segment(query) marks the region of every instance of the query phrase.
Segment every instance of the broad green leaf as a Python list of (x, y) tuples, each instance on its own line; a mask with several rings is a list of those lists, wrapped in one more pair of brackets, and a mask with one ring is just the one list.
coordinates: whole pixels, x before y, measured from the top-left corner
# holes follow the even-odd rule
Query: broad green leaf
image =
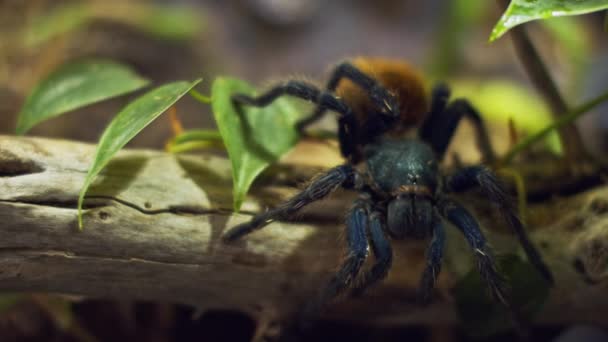
[(104, 100), (131, 92), (141, 88), (148, 84), (147, 80), (136, 74), (131, 68), (115, 62), (104, 60), (87, 60), (74, 63), (66, 64), (50, 75), (38, 85), (27, 99), (18, 117), (16, 133), (23, 134), (37, 124), (48, 119), (72, 110)]
[(193, 82), (179, 81), (167, 84), (154, 89), (141, 96), (130, 103), (113, 119), (105, 130), (101, 137), (91, 166), (86, 177), (78, 199), (78, 214), (79, 228), (82, 229), (82, 221), (81, 210), (85, 194), (94, 179), (113, 156), (144, 128), (156, 118), (192, 89), (195, 85), (199, 83), (200, 79)]
[(240, 111), (235, 108), (231, 100), (232, 95), (238, 93), (253, 94), (254, 90), (251, 86), (240, 80), (225, 78), (218, 78), (212, 85), (212, 106), (216, 122), (232, 163), (234, 210), (238, 211), (250, 186), (256, 177), (267, 167), (276, 161), (293, 147), (297, 141), (298, 135), (294, 127), (298, 117), (298, 111), (286, 98), (279, 98), (270, 105), (262, 108), (257, 108), (249, 106), (240, 106)]
[(490, 41), (496, 40), (510, 29), (520, 24), (538, 19), (545, 19), (553, 17), (583, 14), (603, 10), (608, 8), (608, 0), (512, 0), (509, 6), (496, 25), (493, 30), (490, 37)]
[[(524, 131), (527, 135), (531, 135), (542, 130), (553, 121), (549, 108), (537, 95), (516, 82), (504, 79), (498, 79), (481, 82), (473, 80), (456, 80), (452, 83), (455, 97), (464, 97), (470, 100), (486, 120), (507, 124), (511, 118), (514, 122), (516, 129)], [(547, 138), (547, 144), (554, 153), (561, 153), (561, 146), (557, 133), (553, 132)]]
[[(467, 333), (472, 336), (485, 337), (512, 329), (512, 322), (509, 314), (504, 305), (491, 299), (488, 293), (487, 284), (482, 280), (476, 267), (457, 283), (454, 289), (457, 310)], [(513, 254), (508, 254), (497, 259), (499, 271), (505, 278), (506, 285), (509, 289), (511, 304), (516, 307), (527, 321), (541, 310), (549, 294), (549, 285), (530, 263)]]

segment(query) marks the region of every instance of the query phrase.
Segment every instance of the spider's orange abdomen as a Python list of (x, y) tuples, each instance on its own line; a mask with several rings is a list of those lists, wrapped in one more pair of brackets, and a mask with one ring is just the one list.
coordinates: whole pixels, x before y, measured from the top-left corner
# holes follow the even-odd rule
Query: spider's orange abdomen
[[(418, 71), (404, 61), (379, 58), (360, 57), (350, 60), (352, 64), (364, 73), (379, 81), (382, 86), (396, 97), (399, 103), (400, 115), (399, 123), (392, 132), (399, 133), (420, 123), (428, 110), (428, 103), (422, 77)], [(336, 91), (338, 95), (356, 114), (360, 122), (364, 122), (370, 112), (376, 110), (369, 98), (369, 94), (349, 80), (343, 80), (339, 85)]]

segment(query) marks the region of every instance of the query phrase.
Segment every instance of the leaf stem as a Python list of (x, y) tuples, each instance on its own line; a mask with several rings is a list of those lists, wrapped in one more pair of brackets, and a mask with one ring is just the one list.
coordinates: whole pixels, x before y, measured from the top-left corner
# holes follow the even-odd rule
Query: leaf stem
[(210, 96), (207, 96), (202, 94), (196, 90), (194, 89), (193, 88), (190, 92), (190, 95), (197, 100), (205, 104), (210, 104), (212, 100)]
[(219, 131), (211, 130), (188, 130), (178, 135), (169, 141), (166, 145), (166, 149), (168, 152), (177, 153), (198, 149), (213, 147), (224, 147), (222, 138)]
[(608, 90), (606, 92), (576, 108), (570, 112), (564, 115), (562, 115), (552, 123), (540, 131), (524, 139), (512, 148), (501, 160), (501, 165), (508, 165), (516, 155), (527, 148), (545, 137), (551, 132), (556, 129), (571, 123), (583, 114), (587, 112), (603, 102), (608, 100)]

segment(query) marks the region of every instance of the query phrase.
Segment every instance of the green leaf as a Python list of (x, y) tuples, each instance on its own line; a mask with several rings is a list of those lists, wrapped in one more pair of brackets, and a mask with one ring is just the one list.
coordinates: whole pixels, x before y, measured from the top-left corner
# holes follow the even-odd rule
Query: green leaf
[(141, 96), (127, 105), (111, 122), (105, 130), (100, 140), (91, 166), (86, 177), (78, 199), (78, 214), (79, 228), (82, 229), (82, 206), (85, 194), (94, 179), (113, 156), (144, 128), (156, 118), (170, 107), (201, 81), (200, 79), (193, 82), (179, 81), (167, 84), (152, 90)]
[[(457, 283), (454, 289), (457, 310), (465, 328), (468, 334), (477, 337), (485, 337), (512, 329), (512, 322), (509, 313), (501, 303), (492, 300), (488, 294), (487, 285), (480, 277), (478, 270), (474, 268)], [(506, 285), (509, 286), (512, 303), (527, 320), (531, 318), (541, 310), (549, 295), (549, 285), (546, 281), (529, 262), (523, 260), (514, 253), (497, 258), (498, 269), (505, 278)]]
[(298, 135), (294, 127), (298, 117), (298, 112), (290, 101), (281, 97), (268, 106), (261, 108), (242, 106), (240, 111), (235, 108), (231, 100), (232, 95), (238, 93), (253, 94), (254, 90), (251, 86), (240, 80), (225, 78), (218, 78), (212, 85), (212, 106), (216, 122), (232, 163), (234, 210), (238, 211), (248, 190), (255, 179), (263, 170), (276, 161), (293, 147), (297, 141)]
[(520, 24), (538, 19), (545, 19), (553, 17), (583, 14), (601, 10), (608, 8), (608, 0), (512, 0), (509, 6), (496, 25), (493, 30), (490, 37), (490, 41), (496, 40), (510, 29)]
[(64, 65), (50, 75), (38, 85), (27, 99), (18, 117), (16, 130), (17, 134), (23, 134), (37, 124), (48, 119), (72, 110), (104, 100), (131, 92), (141, 88), (148, 84), (147, 80), (136, 74), (131, 68), (115, 62), (103, 60), (88, 60)]

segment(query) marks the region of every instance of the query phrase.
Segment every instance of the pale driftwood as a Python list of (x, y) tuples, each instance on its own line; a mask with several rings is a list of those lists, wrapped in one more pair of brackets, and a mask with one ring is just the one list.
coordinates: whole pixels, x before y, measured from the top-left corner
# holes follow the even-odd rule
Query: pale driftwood
[[(184, 303), (202, 308), (238, 309), (258, 317), (280, 317), (294, 312), (321, 287), (338, 265), (342, 251), (340, 236), (343, 213), (348, 207), (348, 194), (342, 193), (308, 210), (297, 224), (277, 223), (251, 235), (236, 245), (224, 245), (218, 240), (225, 229), (250, 217), (246, 214), (232, 215), (231, 210), (230, 165), (224, 158), (211, 156), (177, 156), (155, 151), (131, 150), (121, 152), (96, 181), (88, 194), (84, 232), (77, 229), (76, 200), (94, 149), (92, 145), (56, 140), (0, 136), (0, 289), (10, 291), (42, 291), (108, 298), (142, 299)], [(608, 187), (600, 187), (572, 197), (556, 199), (531, 207), (530, 216), (534, 239), (540, 242), (558, 281), (549, 302), (538, 320), (542, 322), (592, 322), (608, 325), (607, 257), (608, 253)], [(395, 264), (388, 280), (361, 299), (346, 301), (334, 306), (329, 313), (343, 318), (388, 323), (453, 324), (457, 319), (449, 289), (470, 265), (469, 252), (457, 233), (450, 233), (446, 261), (435, 302), (430, 307), (420, 308), (413, 301), (423, 259), (424, 243), (395, 244)], [(242, 209), (247, 213), (275, 204), (295, 189), (273, 185), (271, 178), (262, 179)], [(510, 236), (499, 232), (501, 223), (487, 208), (477, 211), (497, 251), (514, 251), (517, 245)], [(574, 270), (575, 261), (585, 269), (585, 277)]]

